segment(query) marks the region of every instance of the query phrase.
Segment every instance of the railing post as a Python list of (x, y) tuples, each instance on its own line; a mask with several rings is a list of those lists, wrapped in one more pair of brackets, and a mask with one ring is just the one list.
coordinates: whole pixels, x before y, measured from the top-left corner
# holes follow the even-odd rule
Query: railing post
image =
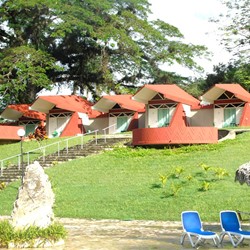
[(30, 157), (29, 152), (25, 153), (27, 154), (27, 163), (29, 167), (30, 164)]
[(106, 129), (104, 129), (104, 141), (106, 144)]
[(21, 160), (21, 155), (18, 155), (18, 170), (20, 170)]
[(95, 130), (95, 144), (97, 144), (97, 134), (98, 130)]
[(68, 150), (69, 140), (67, 138), (66, 143), (66, 151), (68, 155)]
[(45, 153), (46, 149), (47, 148), (43, 147), (43, 162), (45, 162)]
[(60, 149), (60, 142), (58, 142), (58, 156), (60, 156), (60, 151), (59, 153)]
[(81, 149), (83, 149), (83, 142), (84, 134), (82, 134), (81, 139)]
[(3, 176), (3, 160), (1, 160), (1, 172), (0, 176)]

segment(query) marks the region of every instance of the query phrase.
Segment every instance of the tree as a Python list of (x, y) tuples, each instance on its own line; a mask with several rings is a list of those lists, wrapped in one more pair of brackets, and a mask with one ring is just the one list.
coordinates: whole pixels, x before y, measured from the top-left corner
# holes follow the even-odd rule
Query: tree
[[(22, 67), (32, 68), (32, 76), (40, 80), (34, 82), (30, 80), (27, 71), (19, 70), (19, 74), (12, 74), (11, 82), (19, 85), (13, 88), (15, 100), (18, 102), (30, 100), (27, 96), (29, 88), (36, 92), (43, 87), (48, 89), (52, 87), (52, 82), (61, 84), (74, 83), (73, 94), (78, 88), (82, 92), (87, 89), (95, 98), (103, 92), (113, 91), (118, 93), (123, 89), (129, 89), (134, 88), (143, 83), (154, 82), (159, 79), (158, 73), (161, 72), (161, 80), (167, 77), (173, 79), (176, 75), (160, 70), (160, 65), (178, 63), (194, 70), (200, 70), (199, 65), (195, 62), (195, 58), (207, 55), (206, 48), (202, 46), (182, 43), (183, 36), (177, 28), (160, 20), (147, 20), (150, 13), (150, 5), (147, 0), (104, 0), (100, 1), (86, 0), (5, 0), (0, 3), (0, 28), (1, 58), (9, 67), (15, 63), (14, 57), (6, 56), (12, 51), (21, 50), (28, 60), (32, 49), (32, 55), (41, 54), (48, 56), (47, 65), (43, 60), (38, 69), (35, 63), (31, 64), (25, 61), (25, 56), (23, 56)], [(5, 72), (1, 72), (1, 82), (0, 95), (7, 102), (13, 102), (10, 98), (11, 92), (6, 97), (5, 90), (9, 83)], [(41, 67), (46, 67), (45, 71), (41, 72)], [(60, 65), (60, 71), (56, 65)], [(177, 81), (181, 79), (176, 76)], [(27, 48), (28, 53), (24, 52)]]
[(227, 11), (225, 14), (221, 14), (219, 18), (215, 21), (220, 24), (220, 29), (223, 33), (221, 41), (227, 50), (234, 52), (235, 55), (245, 61), (245, 63), (249, 62), (250, 48), (250, 0), (223, 0), (224, 5), (227, 7)]
[(246, 89), (250, 90), (250, 65), (248, 64), (242, 64), (238, 61), (232, 61), (234, 62), (229, 62), (227, 65), (223, 64), (219, 64), (218, 66), (214, 66), (214, 74), (208, 74), (206, 80), (206, 89), (207, 89), (213, 86), (214, 84), (219, 83), (237, 83), (239, 84)]
[(9, 103), (15, 104), (18, 103), (31, 103), (35, 99), (36, 95), (41, 89), (45, 88), (49, 89), (51, 85), (52, 81), (48, 77), (47, 73), (51, 70), (56, 69), (55, 60), (48, 54), (40, 50), (36, 50), (27, 46), (21, 46), (4, 50), (1, 56), (0, 67), (0, 91), (2, 98), (2, 105), (6, 105)]
[(209, 89), (215, 84), (220, 83), (238, 83), (244, 88), (249, 91), (250, 89), (250, 65), (248, 64), (243, 64), (239, 61), (232, 61), (227, 64), (222, 64), (222, 63), (218, 65), (213, 67), (214, 73), (210, 74), (209, 74), (204, 78), (194, 79), (192, 83), (187, 83), (183, 88), (190, 94), (196, 97), (200, 96)]

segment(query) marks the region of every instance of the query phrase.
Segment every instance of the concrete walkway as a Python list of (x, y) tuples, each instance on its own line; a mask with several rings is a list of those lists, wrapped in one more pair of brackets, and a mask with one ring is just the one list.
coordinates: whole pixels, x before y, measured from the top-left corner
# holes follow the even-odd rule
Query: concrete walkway
[[(180, 237), (182, 233), (181, 222), (153, 221), (138, 221), (100, 220), (78, 219), (69, 219), (63, 218), (57, 220), (64, 225), (68, 232), (68, 236), (63, 246), (53, 247), (53, 250), (164, 250), (177, 250), (181, 249), (184, 250), (193, 249), (187, 239), (182, 247), (180, 244)], [(221, 227), (217, 224), (208, 224), (204, 223), (204, 229), (212, 230), (219, 233)], [(219, 249), (213, 246), (212, 241), (208, 241), (203, 245), (198, 248), (200, 249)], [(223, 250), (233, 249), (231, 243), (226, 239), (223, 245)], [(246, 240), (244, 244), (239, 247), (241, 249), (250, 249), (249, 245), (250, 241)]]

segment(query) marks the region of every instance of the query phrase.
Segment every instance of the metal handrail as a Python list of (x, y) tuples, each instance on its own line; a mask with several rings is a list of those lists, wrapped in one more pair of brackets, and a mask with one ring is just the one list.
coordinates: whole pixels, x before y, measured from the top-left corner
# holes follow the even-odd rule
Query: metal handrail
[[(81, 149), (83, 148), (84, 140), (83, 141), (84, 136), (89, 135), (94, 133), (95, 135), (95, 142), (97, 145), (98, 141), (98, 131), (100, 130), (93, 130), (95, 131), (90, 131), (86, 133), (82, 134), (57, 142), (55, 142), (45, 146), (40, 146), (40, 147), (29, 151), (24, 153), (27, 157), (27, 165), (31, 164), (30, 163), (30, 153), (32, 153), (38, 151), (38, 150), (41, 151), (43, 159), (43, 163), (45, 161), (46, 151), (46, 149), (52, 146), (57, 144), (57, 153), (59, 157), (60, 155), (60, 146), (61, 144), (66, 142), (66, 151), (68, 155), (69, 141), (73, 139), (78, 138), (81, 136), (81, 140), (80, 145), (81, 145)], [(18, 159), (17, 163), (19, 171), (21, 167), (21, 154), (18, 154), (13, 156), (5, 158), (1, 160), (0, 161), (0, 176), (4, 175), (3, 174), (4, 168), (4, 162), (16, 158)]]
[(116, 124), (113, 124), (103, 129), (101, 130), (103, 130), (104, 138), (105, 144), (106, 142), (106, 136), (107, 138), (106, 133), (107, 135), (106, 131), (112, 127), (116, 126)]

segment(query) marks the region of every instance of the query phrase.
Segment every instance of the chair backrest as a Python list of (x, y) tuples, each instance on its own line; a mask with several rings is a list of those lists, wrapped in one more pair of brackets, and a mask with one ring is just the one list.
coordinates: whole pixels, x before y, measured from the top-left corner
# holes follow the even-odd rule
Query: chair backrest
[(221, 211), (220, 214), (220, 220), (222, 229), (226, 231), (236, 231), (240, 229), (241, 227), (237, 214), (235, 211)]
[(194, 231), (202, 229), (202, 224), (200, 218), (200, 217), (197, 211), (183, 211), (181, 215), (182, 221), (182, 225), (184, 230), (188, 232), (194, 232)]

